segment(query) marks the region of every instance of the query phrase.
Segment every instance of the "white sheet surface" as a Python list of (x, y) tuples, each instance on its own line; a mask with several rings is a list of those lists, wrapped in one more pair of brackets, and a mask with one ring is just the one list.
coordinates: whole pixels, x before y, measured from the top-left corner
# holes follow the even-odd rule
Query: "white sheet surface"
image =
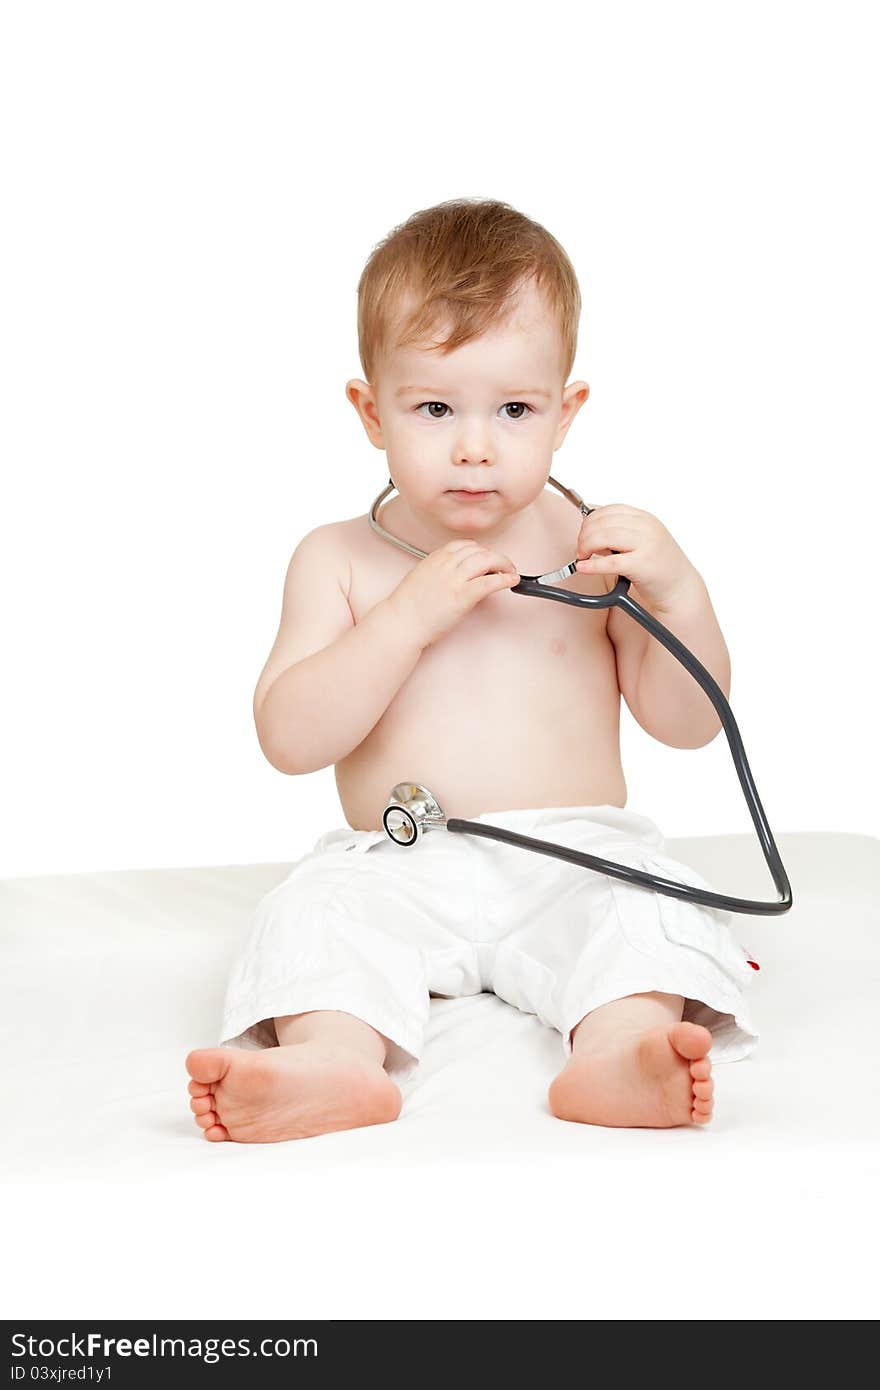
[[(759, 1318), (876, 1317), (878, 1309), (874, 1271), (880, 1186), (880, 840), (844, 833), (778, 835), (776, 839), (793, 887), (794, 908), (782, 917), (733, 915), (734, 931), (762, 966), (751, 998), (761, 1041), (750, 1059), (715, 1068), (716, 1108), (711, 1125), (670, 1130), (608, 1129), (558, 1121), (546, 1105), (547, 1086), (563, 1063), (559, 1035), (491, 995), (433, 1001), (425, 1057), (404, 1088), (404, 1111), (397, 1122), (277, 1145), (210, 1144), (192, 1120), (183, 1058), (192, 1047), (216, 1044), (227, 969), (259, 898), (287, 874), (288, 863), (17, 878), (1, 881), (4, 1225), (17, 1257), (4, 1263), (4, 1316), (52, 1317)], [(775, 891), (754, 836), (669, 839), (669, 853), (703, 872), (721, 892), (774, 899)]]

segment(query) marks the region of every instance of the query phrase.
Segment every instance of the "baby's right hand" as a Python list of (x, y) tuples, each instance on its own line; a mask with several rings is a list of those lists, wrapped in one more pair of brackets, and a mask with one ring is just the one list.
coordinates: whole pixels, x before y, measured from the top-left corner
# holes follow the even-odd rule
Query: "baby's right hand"
[(510, 558), (471, 539), (455, 539), (429, 554), (406, 576), (390, 596), (390, 601), (397, 610), (401, 621), (407, 623), (425, 648), (446, 633), (483, 599), (518, 583), (520, 577)]

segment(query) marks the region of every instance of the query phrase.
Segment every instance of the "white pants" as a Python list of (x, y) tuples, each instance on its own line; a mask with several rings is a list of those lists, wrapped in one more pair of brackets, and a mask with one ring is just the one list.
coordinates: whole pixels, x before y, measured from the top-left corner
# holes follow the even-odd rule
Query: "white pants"
[[(431, 829), (412, 846), (397, 846), (384, 831), (357, 831), (346, 827), (328, 831), (261, 902), (228, 984), (220, 1045), (256, 1048), (278, 1045), (273, 1018), (317, 1010), (342, 1010), (362, 1019), (390, 1039), (385, 1066), (399, 1080), (413, 1072), (421, 1053), (431, 994), (452, 998), (487, 990), (560, 1032), (565, 1057), (571, 1056), (571, 1031), (592, 1009), (628, 995), (655, 990), (685, 996), (683, 1019), (705, 1025), (713, 1034), (712, 1060), (735, 1061), (750, 1053), (758, 1040), (744, 997), (757, 966), (730, 930), (731, 913), (673, 898), (584, 867), (491, 839)], [(627, 810), (605, 805), (487, 812), (472, 819), (578, 849), (697, 886), (714, 887), (691, 868), (664, 855), (665, 841), (652, 820)]]

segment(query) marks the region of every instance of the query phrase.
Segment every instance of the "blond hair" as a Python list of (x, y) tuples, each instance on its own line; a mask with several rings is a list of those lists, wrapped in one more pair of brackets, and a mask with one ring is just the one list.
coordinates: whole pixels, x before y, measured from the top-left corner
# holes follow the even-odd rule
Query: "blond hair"
[[(403, 346), (424, 341), (441, 320), (451, 323), (451, 331), (433, 350), (448, 353), (485, 332), (509, 313), (518, 287), (532, 277), (558, 320), (562, 347), (563, 383), (572, 370), (582, 301), (575, 271), (563, 247), (545, 228), (501, 200), (466, 198), (449, 200), (417, 212), (395, 228), (373, 249), (358, 282), (358, 326), (359, 354), (366, 380), (371, 383), (390, 344)], [(406, 301), (416, 306), (401, 322), (397, 322)]]

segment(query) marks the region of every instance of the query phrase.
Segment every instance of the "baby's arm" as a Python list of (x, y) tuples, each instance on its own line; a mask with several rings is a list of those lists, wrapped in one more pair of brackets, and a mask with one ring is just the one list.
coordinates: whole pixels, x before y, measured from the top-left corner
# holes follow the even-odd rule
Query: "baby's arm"
[[(628, 688), (623, 690), (632, 713), (645, 731), (671, 747), (695, 749), (713, 740), (722, 726), (708, 695), (673, 654), (619, 607), (610, 609), (607, 631), (616, 649), (618, 670), (629, 668)], [(699, 659), (729, 699), (731, 679), (730, 656), (703, 579), (695, 572), (693, 585), (668, 608), (652, 608), (632, 585), (630, 595), (651, 613)]]
[[(582, 520), (577, 545), (577, 571), (607, 575), (609, 592), (619, 574), (630, 579), (629, 596), (667, 628), (705, 667), (727, 698), (730, 690), (730, 657), (702, 577), (658, 517), (626, 504), (617, 503), (591, 509)], [(639, 725), (660, 741), (677, 748), (697, 748), (709, 743), (723, 726), (708, 695), (672, 653), (626, 612), (614, 605), (608, 614), (607, 633), (616, 649), (619, 687)]]
[(417, 663), (424, 646), (410, 624), (401, 620), (392, 596), (379, 603), (355, 626), (344, 588), (348, 566), (333, 540), (332, 527), (320, 527), (304, 536), (291, 559), (286, 578), (279, 632), (254, 694), (254, 716), (260, 745), (268, 760), (279, 770), (292, 775), (309, 773), (339, 762), (367, 737)]

